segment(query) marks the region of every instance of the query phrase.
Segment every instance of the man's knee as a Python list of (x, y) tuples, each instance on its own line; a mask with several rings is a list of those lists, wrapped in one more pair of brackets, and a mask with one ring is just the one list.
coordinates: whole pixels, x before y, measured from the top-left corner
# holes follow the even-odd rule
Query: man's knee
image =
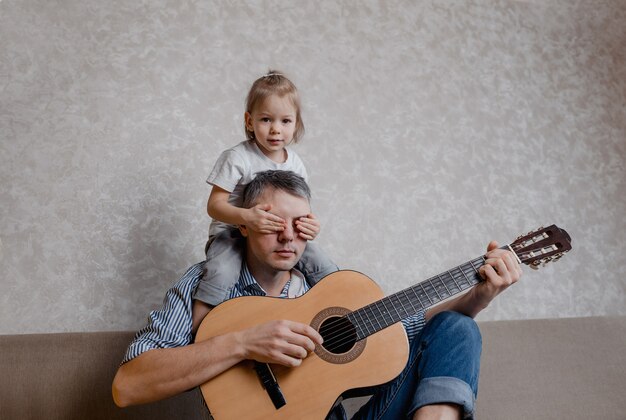
[(482, 337), (478, 325), (472, 318), (457, 312), (449, 311), (444, 311), (434, 316), (431, 320), (434, 328), (438, 330), (438, 333), (445, 333), (448, 337), (452, 338), (456, 341), (464, 342), (468, 344), (471, 344), (475, 351), (480, 352), (482, 345)]
[(480, 361), (482, 349), (482, 337), (477, 324), (472, 318), (456, 312), (441, 312), (431, 318), (426, 327), (420, 344), (424, 350), (421, 361), (421, 378), (454, 377), (467, 384), (474, 394), (477, 394), (478, 378), (480, 367)]

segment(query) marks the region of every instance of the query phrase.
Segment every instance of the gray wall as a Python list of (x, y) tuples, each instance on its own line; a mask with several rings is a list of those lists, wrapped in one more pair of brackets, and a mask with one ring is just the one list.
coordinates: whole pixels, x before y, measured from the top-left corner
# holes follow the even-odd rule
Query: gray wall
[(318, 242), (345, 268), (360, 270), (378, 281), (386, 292), (396, 291), (481, 254), (490, 238), (505, 243), (540, 225), (557, 223), (572, 234), (575, 251), (539, 272), (526, 271), (522, 281), (479, 316), (481, 320), (625, 314), (626, 228), (626, 3), (622, 1), (409, 1), (319, 2), (61, 1), (0, 1), (0, 333), (136, 329), (144, 323), (148, 311), (158, 306), (167, 287), (191, 264), (201, 260), (209, 221), (204, 209), (210, 188), (203, 182), (220, 151), (242, 140), (243, 99), (251, 82), (271, 66), (287, 72), (302, 91), (307, 134), (297, 150), (308, 165), (314, 194), (314, 210), (324, 225)]

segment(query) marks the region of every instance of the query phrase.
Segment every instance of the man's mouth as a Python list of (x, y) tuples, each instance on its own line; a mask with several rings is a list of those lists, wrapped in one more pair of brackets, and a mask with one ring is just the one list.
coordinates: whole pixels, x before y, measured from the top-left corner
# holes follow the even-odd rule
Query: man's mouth
[(293, 250), (289, 249), (281, 249), (276, 251), (274, 251), (278, 254), (283, 257), (289, 257), (295, 254), (295, 253)]

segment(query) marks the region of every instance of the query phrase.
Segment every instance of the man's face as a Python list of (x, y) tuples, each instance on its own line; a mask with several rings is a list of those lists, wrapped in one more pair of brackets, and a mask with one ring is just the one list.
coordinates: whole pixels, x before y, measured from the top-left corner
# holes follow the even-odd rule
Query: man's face
[(295, 224), (296, 220), (310, 213), (310, 206), (307, 199), (292, 195), (283, 191), (269, 188), (264, 191), (255, 204), (271, 204), (269, 212), (283, 218), (286, 223), (285, 229), (281, 232), (269, 234), (259, 233), (245, 227), (240, 228), (241, 232), (247, 239), (247, 263), (251, 269), (259, 269), (273, 271), (287, 271), (292, 269), (299, 260), (306, 247), (306, 240), (299, 236)]

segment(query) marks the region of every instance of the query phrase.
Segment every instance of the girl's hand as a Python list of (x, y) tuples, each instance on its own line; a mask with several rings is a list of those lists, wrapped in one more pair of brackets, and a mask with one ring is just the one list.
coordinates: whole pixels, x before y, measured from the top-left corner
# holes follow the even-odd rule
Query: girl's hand
[(319, 233), (320, 229), (320, 223), (313, 214), (306, 214), (308, 216), (299, 218), (295, 223), (300, 237), (307, 240), (314, 240)]
[(247, 210), (244, 215), (245, 225), (256, 232), (269, 234), (283, 231), (285, 228), (285, 223), (284, 219), (269, 212), (271, 209), (271, 205), (267, 204), (259, 204)]

